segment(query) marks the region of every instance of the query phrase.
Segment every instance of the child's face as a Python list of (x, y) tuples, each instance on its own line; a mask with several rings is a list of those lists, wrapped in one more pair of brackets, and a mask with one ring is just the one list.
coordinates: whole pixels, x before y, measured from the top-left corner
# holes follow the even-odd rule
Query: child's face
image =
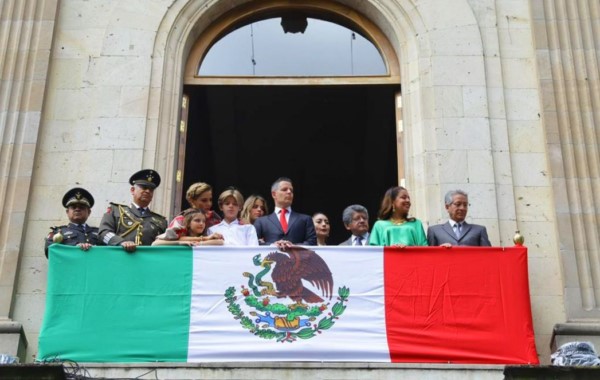
[(206, 225), (205, 216), (201, 214), (197, 214), (191, 219), (190, 224), (190, 229), (191, 235), (201, 235), (204, 231)]
[(237, 202), (234, 197), (227, 197), (223, 203), (221, 207), (221, 209), (224, 215), (224, 219), (230, 222), (236, 219), (237, 219), (240, 209), (240, 208)]

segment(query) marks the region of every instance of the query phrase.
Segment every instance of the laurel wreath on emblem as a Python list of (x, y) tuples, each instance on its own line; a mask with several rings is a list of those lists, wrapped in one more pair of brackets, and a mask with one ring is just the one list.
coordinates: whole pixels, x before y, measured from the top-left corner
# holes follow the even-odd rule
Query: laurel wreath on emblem
[[(233, 286), (228, 288), (224, 294), (228, 309), (235, 319), (240, 321), (240, 325), (254, 335), (264, 339), (274, 339), (278, 342), (293, 342), (298, 339), (310, 339), (326, 330), (330, 329), (345, 311), (350, 293), (350, 289), (344, 286), (339, 288), (337, 300), (326, 315), (322, 316), (329, 307), (329, 303), (323, 303), (318, 306), (311, 306), (300, 303), (287, 305), (280, 303), (271, 303), (269, 296), (276, 294), (272, 283), (262, 281), (262, 277), (271, 270), (271, 266), (260, 262), (260, 255), (256, 255), (253, 259), (255, 265), (261, 265), (265, 268), (255, 275), (245, 272), (244, 276), (249, 278), (248, 287), (243, 285), (237, 290)], [(254, 309), (246, 315), (240, 304), (236, 302), (241, 297), (247, 306)], [(258, 286), (263, 287), (262, 291)]]

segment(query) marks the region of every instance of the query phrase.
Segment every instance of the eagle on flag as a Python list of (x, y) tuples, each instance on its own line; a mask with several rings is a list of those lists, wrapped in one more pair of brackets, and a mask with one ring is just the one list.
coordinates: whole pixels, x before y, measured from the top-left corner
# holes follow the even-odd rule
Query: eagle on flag
[(277, 291), (275, 295), (279, 298), (288, 297), (296, 302), (296, 307), (307, 307), (301, 302), (303, 300), (309, 303), (314, 303), (323, 302), (323, 298), (304, 286), (302, 280), (305, 280), (318, 289), (321, 290), (322, 296), (331, 299), (332, 295), (333, 283), (332, 273), (324, 260), (313, 251), (302, 247), (291, 247), (284, 252), (272, 252), (267, 255), (263, 261), (263, 265), (274, 264), (274, 268), (271, 277), (276, 286)]

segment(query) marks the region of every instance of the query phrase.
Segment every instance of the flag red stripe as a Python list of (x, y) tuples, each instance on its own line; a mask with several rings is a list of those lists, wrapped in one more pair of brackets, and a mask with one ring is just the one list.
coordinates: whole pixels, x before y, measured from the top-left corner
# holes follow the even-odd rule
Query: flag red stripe
[(412, 247), (404, 249), (386, 248), (384, 254), (384, 273), (387, 333), (391, 359), (395, 362), (425, 362), (511, 364), (539, 363), (536, 351), (532, 323), (529, 293), (527, 263), (527, 251), (526, 247), (503, 248), (455, 247), (448, 249), (437, 247)]

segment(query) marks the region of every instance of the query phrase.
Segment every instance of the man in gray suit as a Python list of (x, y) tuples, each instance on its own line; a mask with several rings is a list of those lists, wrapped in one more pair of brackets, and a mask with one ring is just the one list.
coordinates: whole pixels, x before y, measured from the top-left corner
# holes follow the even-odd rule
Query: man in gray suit
[(442, 246), (446, 247), (457, 246), (491, 246), (485, 226), (470, 224), (465, 221), (468, 209), (468, 194), (461, 190), (451, 190), (445, 194), (445, 206), (449, 216), (449, 221), (443, 224), (436, 225), (428, 227), (427, 238), (429, 246)]
[(347, 230), (351, 231), (352, 235), (348, 239), (338, 245), (361, 246), (368, 245), (369, 235), (368, 231), (369, 229), (369, 218), (367, 209), (361, 205), (355, 204), (356, 205), (351, 205), (344, 209), (342, 217), (345, 226)]

